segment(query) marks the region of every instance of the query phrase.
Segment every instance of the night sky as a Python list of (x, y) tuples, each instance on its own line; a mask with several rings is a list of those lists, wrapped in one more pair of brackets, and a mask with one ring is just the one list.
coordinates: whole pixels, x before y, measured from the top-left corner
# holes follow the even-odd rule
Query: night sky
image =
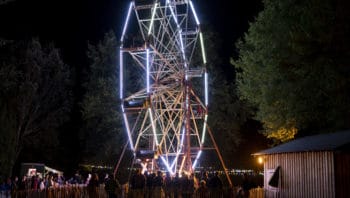
[[(82, 81), (81, 75), (87, 64), (86, 59), (87, 42), (95, 43), (103, 39), (104, 34), (113, 29), (119, 39), (122, 27), (127, 13), (128, 5), (130, 1), (126, 0), (17, 0), (0, 6), (0, 38), (15, 40), (30, 39), (37, 36), (41, 41), (48, 42), (53, 41), (56, 47), (60, 49), (65, 62), (76, 69), (78, 83)], [(207, 25), (211, 27), (218, 32), (224, 45), (221, 49), (220, 53), (224, 61), (224, 71), (233, 72), (232, 66), (228, 63), (231, 56), (237, 57), (237, 53), (234, 47), (234, 43), (247, 31), (249, 22), (253, 21), (258, 12), (263, 8), (261, 0), (214, 0), (216, 1), (193, 0), (197, 13), (202, 24)], [(78, 86), (76, 89), (76, 97), (81, 97), (82, 92)], [(153, 1), (139, 0), (135, 2), (151, 2)], [(75, 112), (78, 116), (78, 107)], [(251, 155), (247, 150), (246, 155)]]
[[(53, 41), (62, 52), (64, 60), (69, 64), (80, 68), (84, 63), (80, 61), (85, 60), (86, 47), (87, 41), (96, 42), (102, 39), (104, 34), (110, 30), (114, 31), (118, 38), (125, 19), (129, 1), (127, 0), (77, 0), (73, 1), (67, 0), (52, 0), (48, 1), (40, 0), (17, 0), (4, 5), (0, 6), (0, 36), (9, 39), (28, 39), (32, 37), (38, 37), (42, 40)], [(262, 9), (262, 5), (261, 0), (236, 0), (231, 2), (227, 0), (205, 1), (193, 0), (195, 6), (202, 24), (211, 26), (219, 33), (225, 45), (221, 53), (228, 64), (229, 57), (236, 54), (234, 48), (234, 42), (243, 35), (248, 28), (248, 22), (253, 21), (258, 12)], [(148, 2), (145, 0), (139, 0), (139, 2)]]

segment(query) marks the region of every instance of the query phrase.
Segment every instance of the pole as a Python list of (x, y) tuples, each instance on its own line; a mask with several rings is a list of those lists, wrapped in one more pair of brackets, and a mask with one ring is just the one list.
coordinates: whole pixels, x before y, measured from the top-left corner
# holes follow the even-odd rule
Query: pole
[(113, 173), (114, 177), (116, 177), (116, 174), (122, 159), (125, 153), (127, 146), (129, 142), (130, 141), (127, 141), (124, 146), (123, 150), (116, 166)]
[(229, 177), (228, 172), (226, 166), (224, 162), (221, 154), (215, 140), (210, 128), (208, 125), (209, 124), (206, 124), (208, 129), (208, 132), (214, 145), (216, 151), (223, 167), (225, 174), (229, 183), (230, 187), (233, 187), (232, 184), (231, 178)]

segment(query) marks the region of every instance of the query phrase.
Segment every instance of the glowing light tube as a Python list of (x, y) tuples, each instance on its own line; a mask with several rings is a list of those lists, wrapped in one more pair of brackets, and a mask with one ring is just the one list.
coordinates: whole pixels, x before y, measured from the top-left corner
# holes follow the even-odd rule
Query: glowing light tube
[(182, 135), (181, 140), (181, 145), (180, 143), (181, 151), (184, 143), (185, 131), (185, 127), (183, 127)]
[(179, 38), (181, 46), (182, 57), (184, 62), (185, 68), (187, 68), (187, 64), (186, 59), (184, 47), (182, 36), (182, 30), (179, 30)]
[(134, 145), (132, 139), (130, 129), (126, 115), (126, 112), (125, 114), (124, 109), (122, 105), (123, 116), (127, 131), (127, 133), (130, 145), (132, 151), (135, 151)]
[(151, 109), (152, 108), (148, 108), (148, 109), (150, 116), (152, 128), (154, 137), (156, 144), (157, 147), (159, 145), (156, 132), (155, 124), (153, 120), (153, 115)]
[(150, 35), (151, 31), (154, 21), (154, 19), (156, 11), (157, 3), (155, 3), (154, 6), (152, 15), (150, 24), (148, 32), (148, 35)]
[(133, 1), (131, 2), (130, 3), (127, 16), (126, 20), (124, 24), (122, 35), (120, 40), (121, 42), (123, 41), (127, 26), (128, 26), (128, 24), (131, 12), (133, 5)]
[(190, 5), (190, 6), (194, 15), (195, 19), (197, 25), (200, 25), (200, 23), (197, 16), (196, 12), (193, 5), (192, 1), (191, 0), (189, 1)]
[(201, 48), (203, 60), (203, 63), (206, 64), (207, 63), (205, 51), (203, 38), (202, 33), (201, 31), (200, 34), (200, 38)]
[(177, 19), (173, 10), (170, 4), (170, 1), (168, 0), (166, 1), (169, 6), (169, 8), (174, 19), (175, 23), (176, 23), (178, 28), (179, 28), (179, 25)]
[(208, 74), (209, 73), (205, 72), (204, 81), (205, 79), (205, 104), (207, 107), (208, 103)]
[(181, 175), (183, 174), (181, 174), (183, 169), (184, 163), (186, 159), (186, 156), (184, 156), (184, 157), (181, 164), (179, 171)]
[(204, 123), (202, 124), (204, 124), (202, 133), (201, 144), (204, 144), (206, 134), (207, 120), (208, 114), (205, 115)]
[(179, 30), (179, 36), (181, 47), (181, 51), (183, 55), (183, 59), (185, 59), (185, 56), (184, 53), (185, 55), (184, 50), (184, 46), (181, 34), (182, 34), (182, 30)]
[(149, 59), (149, 50), (147, 47), (146, 52), (146, 79), (147, 93), (151, 92), (150, 91), (150, 80), (149, 76), (150, 76)]
[(192, 166), (192, 170), (193, 169), (195, 168), (199, 158), (200, 158), (202, 151), (201, 149), (197, 154), (197, 155), (194, 162)]
[(119, 79), (120, 83), (119, 81), (120, 91), (120, 99), (123, 99), (123, 55), (122, 48), (120, 48), (119, 55), (119, 62), (120, 60), (119, 65), (120, 69), (119, 74), (120, 72), (119, 77), (120, 75)]
[(180, 152), (179, 150), (176, 154), (176, 156), (174, 160), (171, 164), (170, 168), (173, 169), (174, 166), (177, 162), (178, 157), (180, 153)]
[(170, 173), (171, 174), (173, 175), (174, 173), (172, 170), (172, 168), (170, 168), (168, 163), (167, 162), (162, 155), (161, 158), (167, 169)]
[(185, 135), (185, 128), (183, 127), (181, 139), (180, 144), (180, 148), (177, 153), (175, 159), (172, 164), (171, 167), (172, 169), (176, 163), (177, 165), (177, 161), (180, 154), (182, 150), (183, 146), (184, 139)]

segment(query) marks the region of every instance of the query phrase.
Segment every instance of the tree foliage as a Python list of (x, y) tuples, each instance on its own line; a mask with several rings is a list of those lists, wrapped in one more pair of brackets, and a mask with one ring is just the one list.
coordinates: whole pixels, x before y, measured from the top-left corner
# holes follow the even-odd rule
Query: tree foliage
[(62, 60), (58, 50), (51, 45), (44, 48), (36, 38), (28, 42), (15, 42), (5, 41), (0, 44), (0, 82), (0, 120), (1, 144), (3, 148), (1, 154), (1, 171), (5, 174), (11, 174), (11, 170), (20, 153), (25, 145), (36, 144), (44, 144), (37, 141), (39, 136), (46, 135), (46, 132), (54, 130), (67, 120), (71, 105), (70, 78), (70, 68)]
[(82, 108), (83, 119), (85, 123), (85, 128), (83, 129), (84, 147), (87, 162), (97, 163), (114, 164), (116, 160), (116, 156), (122, 146), (122, 138), (121, 134), (122, 128), (122, 120), (120, 112), (119, 90), (118, 77), (117, 53), (118, 45), (114, 33), (110, 32), (105, 35), (104, 40), (95, 45), (89, 45), (87, 55), (90, 61), (87, 81), (84, 86), (86, 89), (86, 93), (81, 104)]
[(208, 58), (207, 68), (209, 76), (209, 113), (208, 122), (211, 127), (218, 142), (226, 142), (226, 149), (230, 150), (238, 146), (241, 140), (240, 128), (248, 119), (251, 111), (245, 103), (238, 98), (236, 87), (232, 79), (227, 79), (227, 75), (224, 71), (224, 61), (220, 57), (219, 50), (222, 46), (222, 42), (218, 34), (209, 29), (205, 31), (205, 47)]
[(264, 134), (279, 141), (286, 141), (293, 138), (296, 134), (305, 135), (311, 133), (349, 128), (348, 118), (350, 113), (349, 96), (349, 58), (350, 52), (349, 47), (349, 16), (346, 11), (350, 6), (346, 1), (324, 0), (313, 0), (309, 1), (289, 0), (284, 1), (272, 0), (264, 0), (264, 10), (260, 13), (255, 22), (250, 24), (249, 30), (242, 40), (237, 43), (240, 55), (238, 61), (232, 61), (238, 70), (238, 87), (241, 98), (248, 101), (258, 109), (256, 116), (264, 125)]
[[(222, 46), (222, 41), (218, 33), (211, 29), (212, 28), (205, 25), (203, 31), (205, 48), (207, 56), (207, 68), (209, 83), (209, 94), (208, 117), (208, 124), (213, 134), (215, 140), (218, 144), (220, 151), (224, 157), (224, 159), (228, 159), (232, 158), (232, 155), (242, 141), (241, 127), (251, 115), (251, 110), (244, 102), (239, 99), (234, 81), (224, 71), (225, 64), (223, 58), (219, 53)], [(213, 151), (208, 157), (215, 160), (206, 160), (209, 164), (206, 165), (221, 167), (219, 160), (217, 160), (217, 154)], [(193, 60), (193, 65), (201, 64), (201, 57), (200, 50), (197, 50), (199, 54), (195, 54), (195, 57), (200, 57)], [(209, 144), (211, 141), (208, 135), (207, 140)], [(203, 86), (203, 82), (201, 81), (199, 86)], [(225, 163), (230, 164), (229, 159)]]

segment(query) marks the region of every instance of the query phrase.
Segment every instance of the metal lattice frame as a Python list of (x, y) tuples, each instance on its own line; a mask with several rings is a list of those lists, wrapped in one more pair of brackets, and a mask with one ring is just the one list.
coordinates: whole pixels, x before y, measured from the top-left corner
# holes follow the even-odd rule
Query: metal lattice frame
[[(152, 169), (158, 169), (162, 166), (172, 173), (185, 171), (192, 172), (201, 154), (206, 134), (208, 96), (207, 75), (205, 67), (206, 59), (202, 34), (200, 30), (200, 24), (191, 1), (187, 0), (181, 1), (168, 0), (164, 1), (157, 1), (149, 5), (137, 5), (133, 0), (130, 4), (128, 13), (121, 37), (120, 56), (120, 97), (122, 101), (122, 111), (131, 149), (136, 153), (143, 151), (154, 151), (155, 157), (150, 165)], [(140, 89), (132, 93), (128, 94), (130, 87), (137, 87), (135, 79), (145, 81)], [(202, 63), (198, 66), (191, 65), (197, 54), (201, 55)], [(136, 78), (130, 79), (130, 75), (125, 74), (131, 70)], [(200, 82), (200, 88), (194, 86), (193, 81)], [(137, 35), (132, 41), (128, 35)], [(131, 25), (134, 20), (138, 23)], [(138, 73), (137, 68), (143, 71)], [(134, 40), (139, 38), (139, 42)]]

